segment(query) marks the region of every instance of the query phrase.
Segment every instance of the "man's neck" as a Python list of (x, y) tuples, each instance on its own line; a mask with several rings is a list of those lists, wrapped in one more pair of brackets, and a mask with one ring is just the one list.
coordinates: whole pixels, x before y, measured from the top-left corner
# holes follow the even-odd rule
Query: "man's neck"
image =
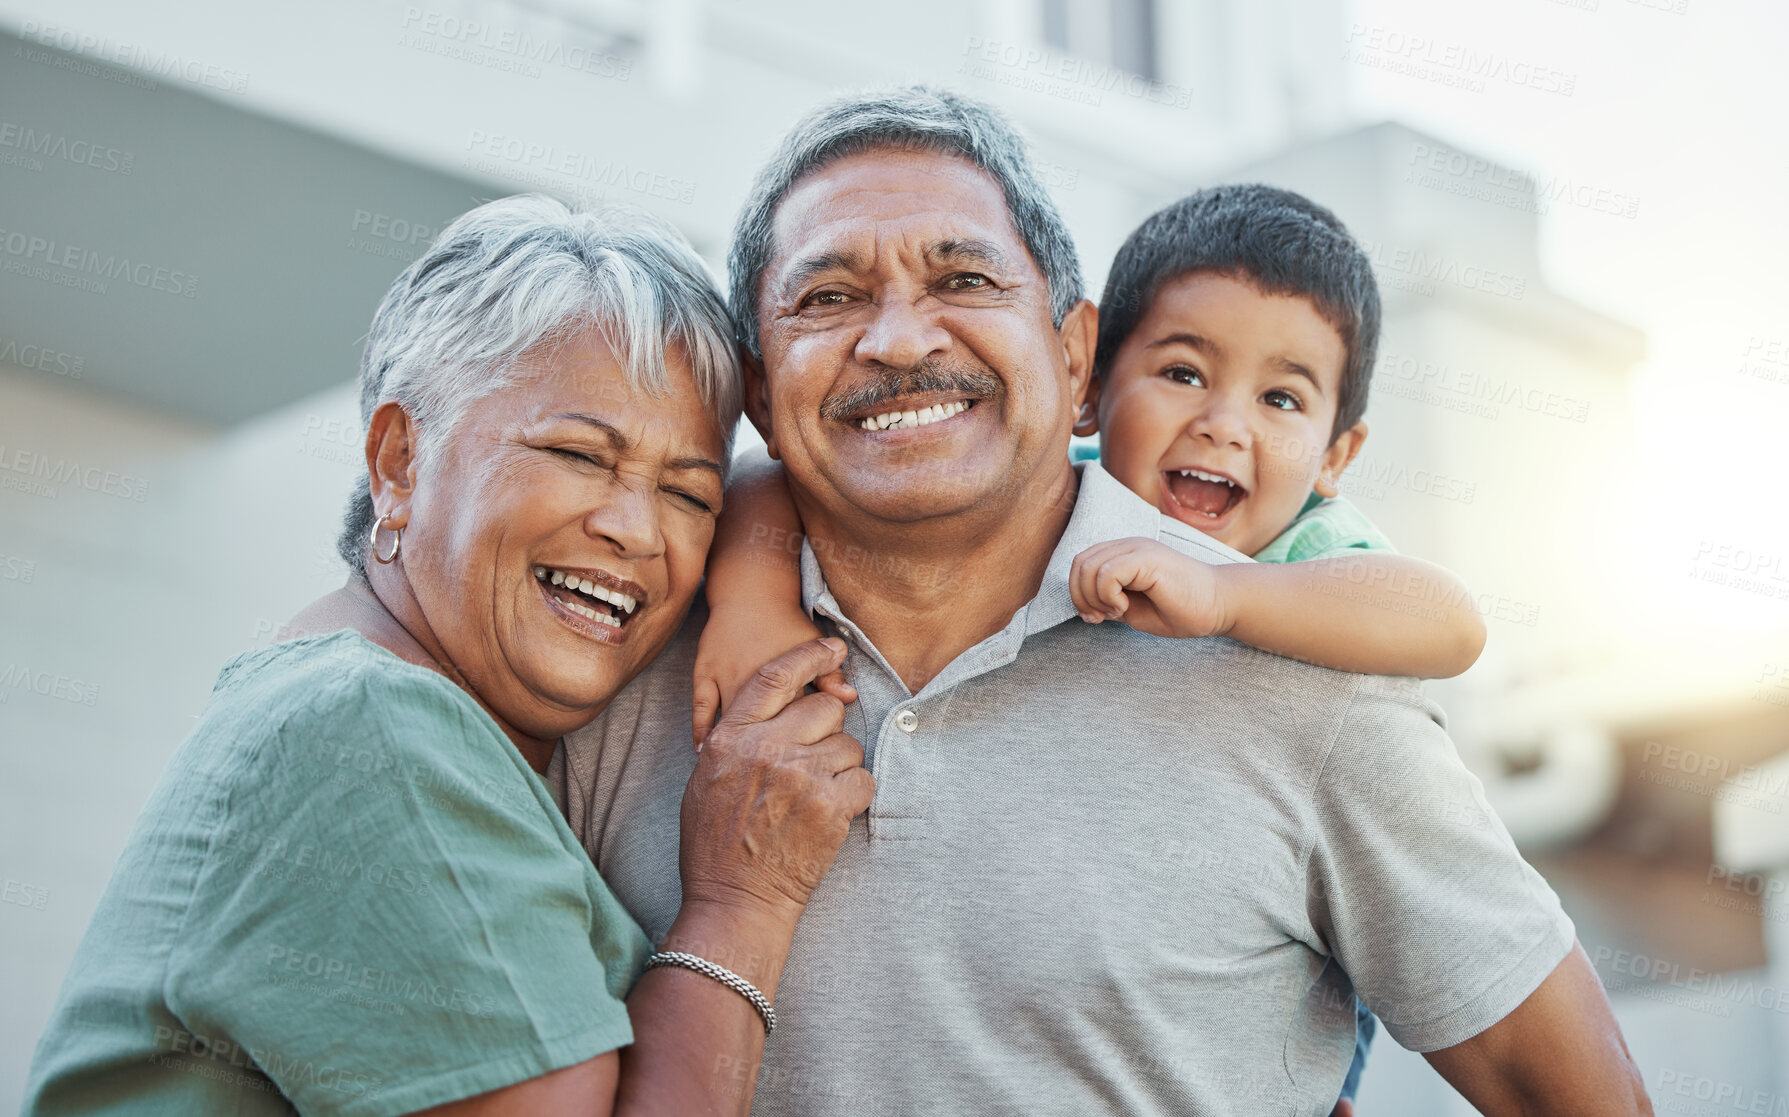
[(864, 632), (913, 694), (917, 693), (965, 650), (1005, 628), (1015, 613), (1036, 595), (1051, 556), (1073, 513), (1078, 475), (1065, 458), (1060, 475), (1033, 481), (996, 511), (915, 526), (841, 521), (815, 525), (808, 537), (830, 591), (846, 615)]

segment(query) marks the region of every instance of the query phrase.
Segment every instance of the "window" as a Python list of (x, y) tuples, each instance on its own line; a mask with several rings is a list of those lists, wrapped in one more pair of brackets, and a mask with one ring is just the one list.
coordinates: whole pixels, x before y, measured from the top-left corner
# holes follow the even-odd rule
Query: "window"
[(1156, 0), (1042, 0), (1044, 41), (1050, 46), (1092, 61), (1117, 67), (1155, 82), (1160, 77), (1156, 49)]

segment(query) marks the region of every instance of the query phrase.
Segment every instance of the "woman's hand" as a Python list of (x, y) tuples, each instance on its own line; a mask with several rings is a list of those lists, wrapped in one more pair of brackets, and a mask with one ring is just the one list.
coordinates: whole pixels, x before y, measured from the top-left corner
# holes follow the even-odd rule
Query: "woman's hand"
[(842, 731), (845, 702), (831, 693), (804, 694), (804, 687), (839, 669), (846, 653), (843, 641), (831, 638), (807, 642), (763, 666), (743, 687), (706, 740), (682, 801), (680, 867), (685, 905), (741, 906), (748, 911), (797, 918), (845, 840), (852, 818), (869, 808), (875, 780), (863, 766), (863, 747)]

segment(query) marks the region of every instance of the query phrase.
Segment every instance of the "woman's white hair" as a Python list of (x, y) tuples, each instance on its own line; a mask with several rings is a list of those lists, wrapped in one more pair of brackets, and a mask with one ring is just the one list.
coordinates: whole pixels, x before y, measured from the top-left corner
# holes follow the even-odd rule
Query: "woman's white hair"
[[(418, 427), (417, 461), (425, 465), (474, 402), (513, 383), (518, 362), (538, 347), (592, 327), (601, 330), (633, 389), (664, 397), (672, 387), (666, 363), (667, 347), (680, 345), (691, 366), (697, 393), (722, 433), (729, 452), (741, 409), (742, 385), (729, 314), (699, 258), (677, 229), (644, 211), (620, 206), (579, 213), (544, 195), (521, 195), (488, 203), (457, 218), (394, 282), (377, 309), (365, 343), (360, 373), (360, 411), (363, 428), (383, 402), (401, 403)], [(374, 514), (368, 476), (362, 475), (350, 503), (337, 548), (353, 573), (363, 571)]]

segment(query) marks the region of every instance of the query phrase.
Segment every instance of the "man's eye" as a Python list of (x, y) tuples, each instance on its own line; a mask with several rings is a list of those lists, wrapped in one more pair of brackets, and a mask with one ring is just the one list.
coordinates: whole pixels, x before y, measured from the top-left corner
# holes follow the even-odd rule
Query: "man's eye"
[(1163, 375), (1171, 380), (1191, 386), (1204, 386), (1204, 379), (1202, 373), (1195, 369), (1181, 364), (1164, 369)]
[(961, 291), (968, 291), (985, 289), (992, 286), (991, 281), (985, 276), (975, 273), (960, 273), (949, 277), (944, 281), (943, 286), (946, 290)]
[(821, 291), (810, 295), (805, 301), (806, 305), (813, 306), (833, 306), (842, 305), (846, 300), (844, 293), (836, 291)]
[(1275, 389), (1265, 393), (1262, 399), (1270, 406), (1278, 409), (1291, 411), (1302, 410), (1302, 402), (1294, 395), (1283, 390)]

